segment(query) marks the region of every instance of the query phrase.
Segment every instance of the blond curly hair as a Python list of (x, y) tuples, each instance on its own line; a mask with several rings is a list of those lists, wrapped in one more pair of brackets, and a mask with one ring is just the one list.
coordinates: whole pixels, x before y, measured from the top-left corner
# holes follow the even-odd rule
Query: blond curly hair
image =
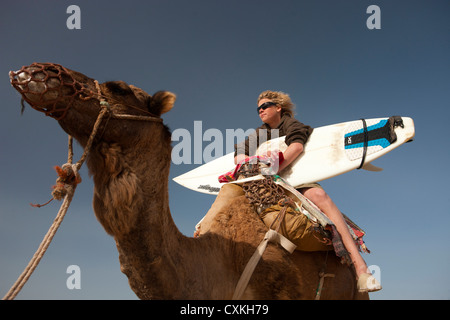
[(288, 114), (293, 117), (294, 116), (294, 112), (295, 106), (291, 100), (289, 95), (286, 93), (279, 91), (272, 91), (268, 90), (263, 92), (259, 95), (257, 102), (259, 106), (259, 101), (263, 99), (268, 99), (276, 103), (282, 108), (281, 115), (286, 114)]

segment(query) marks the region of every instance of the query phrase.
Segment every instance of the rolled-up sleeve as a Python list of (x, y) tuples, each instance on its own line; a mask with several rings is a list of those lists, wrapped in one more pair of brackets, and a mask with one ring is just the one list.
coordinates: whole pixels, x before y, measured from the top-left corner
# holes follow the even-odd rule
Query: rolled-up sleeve
[(288, 146), (293, 143), (296, 142), (300, 143), (304, 145), (308, 141), (309, 137), (313, 131), (313, 128), (293, 119), (290, 118), (289, 121), (290, 123), (286, 125), (286, 135), (285, 142)]

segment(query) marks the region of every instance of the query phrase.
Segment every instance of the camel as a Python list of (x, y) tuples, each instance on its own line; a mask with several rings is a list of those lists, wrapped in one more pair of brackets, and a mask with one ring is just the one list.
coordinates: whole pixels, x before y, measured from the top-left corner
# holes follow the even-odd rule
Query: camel
[[(199, 237), (189, 237), (182, 234), (175, 225), (169, 209), (168, 179), (171, 160), (171, 133), (162, 120), (161, 115), (171, 110), (177, 97), (169, 91), (159, 91), (151, 95), (139, 88), (121, 81), (110, 81), (101, 84), (83, 74), (52, 63), (35, 63), (10, 74), (11, 83), (32, 107), (56, 119), (64, 131), (85, 147), (101, 108), (108, 102), (109, 114), (130, 116), (125, 118), (107, 116), (102, 121), (86, 162), (94, 183), (93, 206), (96, 217), (107, 233), (114, 238), (117, 248), (122, 272), (128, 277), (130, 286), (139, 299), (210, 299), (225, 300), (231, 298), (245, 266), (268, 230), (246, 198), (240, 195), (234, 199), (210, 221), (209, 231)], [(351, 266), (343, 265), (333, 252), (304, 252), (296, 250), (291, 254), (277, 244), (269, 243), (244, 292), (242, 299), (315, 299), (321, 272), (335, 275), (324, 279), (321, 294), (321, 299), (368, 299), (368, 293), (357, 293), (355, 275)], [(154, 121), (139, 121), (138, 117), (147, 118)]]

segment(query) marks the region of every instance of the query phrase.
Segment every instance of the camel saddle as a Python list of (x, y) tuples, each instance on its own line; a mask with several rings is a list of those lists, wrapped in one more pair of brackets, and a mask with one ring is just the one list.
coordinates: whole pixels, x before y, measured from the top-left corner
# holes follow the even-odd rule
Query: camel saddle
[[(250, 203), (253, 204), (260, 218), (269, 229), (274, 229), (289, 240), (296, 246), (296, 250), (305, 251), (326, 251), (333, 250), (344, 262), (348, 262), (348, 253), (332, 221), (309, 200), (294, 188), (286, 183), (282, 178), (276, 175), (270, 176), (255, 175), (251, 177), (243, 177), (233, 182), (224, 184), (215, 201), (206, 215), (196, 226), (195, 237), (207, 232), (212, 221), (217, 212), (226, 207), (231, 199), (245, 194)], [(369, 252), (362, 239), (366, 233), (345, 215), (344, 215), (351, 234), (360, 250), (365, 252)], [(292, 200), (289, 205), (281, 205), (280, 200), (287, 198)]]

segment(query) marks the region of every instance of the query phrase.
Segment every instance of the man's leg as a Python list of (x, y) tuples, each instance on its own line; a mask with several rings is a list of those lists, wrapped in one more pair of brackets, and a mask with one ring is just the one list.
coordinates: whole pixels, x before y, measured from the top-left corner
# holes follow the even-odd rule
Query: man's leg
[(348, 229), (348, 227), (343, 216), (340, 211), (325, 191), (320, 188), (304, 188), (300, 190), (304, 195), (318, 206), (324, 214), (326, 214), (335, 225), (348, 252), (349, 252), (356, 271), (357, 277), (364, 273), (368, 273), (368, 268), (357, 247)]
[(342, 214), (332, 200), (322, 188), (314, 187), (310, 188), (304, 188), (300, 191), (320, 208), (324, 214), (326, 214), (335, 225), (337, 230), (340, 234), (345, 247), (350, 254), (352, 261), (354, 265), (358, 281), (357, 283), (357, 287), (360, 292), (371, 292), (381, 290), (381, 286), (376, 279), (372, 276), (354, 241), (348, 229), (348, 227)]

